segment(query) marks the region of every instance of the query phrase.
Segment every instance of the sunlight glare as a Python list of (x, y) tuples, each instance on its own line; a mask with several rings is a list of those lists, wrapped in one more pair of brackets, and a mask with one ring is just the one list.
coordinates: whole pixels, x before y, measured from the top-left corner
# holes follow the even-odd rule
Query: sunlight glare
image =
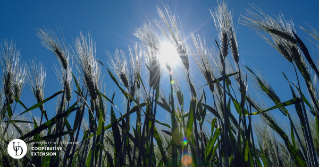
[(186, 166), (193, 164), (192, 163), (192, 159), (193, 161), (191, 153), (190, 153), (185, 147), (181, 153), (181, 163)]
[(176, 65), (180, 60), (180, 59), (175, 47), (172, 44), (168, 43), (162, 43), (161, 46), (161, 50), (159, 55), (159, 59), (161, 64), (164, 65), (167, 63), (171, 65), (172, 66)]

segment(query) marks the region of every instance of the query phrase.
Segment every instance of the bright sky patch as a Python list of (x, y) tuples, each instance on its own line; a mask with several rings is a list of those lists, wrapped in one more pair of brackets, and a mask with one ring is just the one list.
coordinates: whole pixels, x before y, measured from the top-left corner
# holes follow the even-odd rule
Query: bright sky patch
[(159, 55), (159, 59), (161, 64), (164, 65), (167, 63), (171, 65), (172, 66), (176, 65), (180, 60), (180, 59), (175, 47), (172, 44), (168, 43), (161, 43), (161, 50)]

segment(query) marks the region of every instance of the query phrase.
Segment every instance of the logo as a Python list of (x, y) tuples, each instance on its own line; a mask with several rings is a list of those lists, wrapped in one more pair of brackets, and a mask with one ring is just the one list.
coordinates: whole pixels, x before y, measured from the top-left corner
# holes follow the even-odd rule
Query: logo
[(12, 140), (9, 144), (7, 148), (8, 153), (12, 158), (16, 159), (20, 159), (24, 157), (26, 155), (27, 151), (27, 147), (26, 143), (22, 140), (18, 139), (13, 139), (15, 140)]

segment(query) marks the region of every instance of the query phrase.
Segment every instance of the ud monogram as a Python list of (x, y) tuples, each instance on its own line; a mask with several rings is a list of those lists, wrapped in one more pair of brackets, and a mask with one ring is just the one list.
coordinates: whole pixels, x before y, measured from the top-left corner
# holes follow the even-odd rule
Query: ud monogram
[(27, 151), (27, 147), (26, 143), (22, 140), (18, 139), (13, 139), (15, 140), (12, 140), (9, 144), (7, 149), (8, 153), (12, 158), (17, 159), (23, 158), (26, 155)]
[[(22, 155), (23, 151), (23, 148), (20, 146), (19, 145), (20, 142), (16, 142), (18, 143), (18, 146), (15, 146), (15, 142), (13, 142), (13, 148), (16, 152), (16, 156), (18, 156), (17, 153), (19, 150), (21, 150), (21, 152), (19, 156)], [(20, 148), (21, 148), (22, 149), (20, 149)]]

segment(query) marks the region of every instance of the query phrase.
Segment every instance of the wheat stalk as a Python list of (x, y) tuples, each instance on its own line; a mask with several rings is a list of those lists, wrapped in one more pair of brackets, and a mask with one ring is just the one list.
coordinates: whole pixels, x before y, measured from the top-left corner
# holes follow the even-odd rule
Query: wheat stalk
[[(68, 65), (69, 64), (66, 70), (64, 70), (63, 65), (60, 63), (59, 63), (61, 68), (59, 69), (55, 64), (54, 66), (54, 70), (57, 77), (60, 82), (61, 87), (64, 88), (65, 88), (66, 94), (66, 100), (69, 101), (71, 100), (72, 94), (72, 73), (73, 63), (71, 63), (69, 62), (70, 56), (65, 56), (67, 57), (66, 61)], [(67, 52), (68, 54), (68, 51)]]
[(59, 39), (53, 29), (47, 28), (39, 28), (38, 31), (37, 35), (42, 41), (41, 43), (48, 49), (52, 51), (57, 57), (63, 66), (64, 69), (67, 70), (68, 63), (67, 58), (67, 49), (64, 44), (64, 40), (62, 38), (62, 45)]
[(187, 46), (186, 42), (182, 38), (177, 22), (176, 16), (172, 14), (168, 6), (163, 4), (164, 10), (163, 10), (157, 6), (156, 5), (158, 16), (159, 14), (160, 20), (155, 19), (154, 22), (155, 24), (168, 39), (175, 47), (177, 52), (179, 55), (185, 68), (188, 72), (189, 68), (189, 63), (187, 51)]
[(128, 63), (125, 54), (123, 50), (119, 50), (117, 49), (116, 48), (115, 53), (113, 57), (108, 51), (107, 54), (109, 58), (110, 62), (108, 62), (108, 63), (110, 67), (114, 72), (116, 75), (120, 80), (124, 86), (124, 87), (128, 89), (129, 87), (129, 80), (128, 76), (129, 72), (128, 67)]
[[(46, 72), (44, 68), (42, 63), (40, 61), (37, 65), (35, 62), (35, 60), (32, 60), (30, 64), (31, 71), (29, 77), (29, 85), (38, 103), (44, 100), (44, 90), (45, 86)], [(42, 120), (43, 114), (46, 110), (44, 108), (44, 104), (41, 104), (39, 108), (42, 112), (41, 121), (40, 119), (40, 124), (42, 124)]]
[(195, 47), (196, 51), (192, 50), (191, 49), (191, 53), (197, 65), (204, 76), (207, 82), (212, 93), (214, 93), (214, 86), (213, 82), (215, 79), (212, 65), (213, 65), (212, 61), (214, 52), (211, 52), (207, 47), (204, 39), (203, 43), (199, 35), (196, 37), (192, 32), (191, 34), (191, 38)]
[(158, 56), (158, 54), (160, 50), (160, 43), (159, 38), (156, 32), (150, 21), (149, 24), (144, 23), (142, 26), (136, 29), (134, 35), (142, 41), (146, 50), (146, 60), (148, 64), (149, 78), (149, 84), (150, 88), (156, 89), (159, 85), (160, 81), (161, 70), (159, 61)]
[(76, 38), (75, 43), (75, 58), (77, 62), (76, 67), (86, 86), (89, 91), (90, 96), (94, 101), (97, 97), (97, 90), (100, 77), (100, 68), (98, 65), (96, 57), (95, 45), (89, 33), (88, 36), (84, 36), (82, 32), (80, 32), (80, 37)]
[(3, 76), (4, 90), (6, 95), (10, 97), (10, 103), (12, 103), (14, 98), (13, 99), (13, 95), (17, 97), (19, 99), (22, 91), (26, 82), (25, 81), (28, 74), (28, 68), (26, 64), (22, 62), (20, 62), (20, 51), (16, 49), (16, 47), (11, 40), (10, 44), (7, 40), (3, 40), (5, 41), (0, 45), (1, 50), (0, 57), (0, 61), (2, 68)]

